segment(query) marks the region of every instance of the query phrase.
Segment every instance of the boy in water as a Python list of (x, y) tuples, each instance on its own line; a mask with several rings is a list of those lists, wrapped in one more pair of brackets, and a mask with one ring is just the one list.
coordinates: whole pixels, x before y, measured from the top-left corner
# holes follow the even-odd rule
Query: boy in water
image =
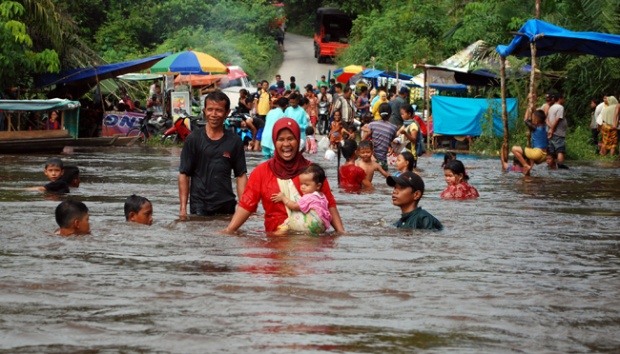
[(521, 173), (523, 169), (523, 167), (520, 162), (516, 157), (517, 156), (513, 157), (513, 163), (511, 164), (508, 163), (508, 157), (504, 148), (502, 147), (500, 151), (500, 158), (503, 172), (517, 172)]
[(62, 160), (58, 158), (49, 158), (46, 162), (44, 172), (45, 176), (51, 181), (43, 186), (28, 188), (31, 190), (35, 190), (43, 192), (58, 193), (69, 193), (69, 186), (66, 181), (61, 178), (64, 172), (64, 168)]
[(365, 171), (355, 163), (356, 157), (357, 144), (355, 140), (347, 139), (340, 150), (346, 161), (339, 169), (339, 173), (340, 179), (339, 178), (340, 187), (344, 189), (346, 192), (353, 193), (359, 192), (363, 190), (372, 190), (373, 188), (372, 184), (368, 179)]
[(85, 204), (79, 201), (71, 200), (70, 199), (60, 203), (55, 210), (55, 219), (60, 228), (55, 233), (62, 236), (81, 235), (90, 234), (89, 215), (89, 211)]
[(375, 171), (380, 172), (384, 177), (388, 177), (389, 175), (376, 160), (373, 160), (374, 151), (374, 147), (372, 141), (364, 140), (359, 143), (357, 154), (359, 158), (356, 162), (356, 165), (362, 168), (366, 173), (368, 181), (372, 182), (374, 175)]
[(398, 228), (425, 229), (434, 230), (443, 230), (442, 223), (429, 213), (417, 205), (423, 194), (424, 190), (424, 182), (420, 176), (410, 171), (400, 174), (398, 177), (388, 176), (385, 183), (394, 188), (392, 192), (392, 200), (393, 204), (401, 208), (402, 216), (394, 225)]
[(139, 196), (133, 194), (126, 199), (124, 206), (124, 211), (125, 217), (127, 222), (133, 222), (146, 225), (152, 225), (153, 220), (152, 215), (153, 211), (152, 204), (147, 198)]
[(70, 188), (78, 188), (81, 182), (80, 177), (80, 171), (78, 167), (76, 166), (64, 166), (63, 173), (60, 179), (66, 182)]

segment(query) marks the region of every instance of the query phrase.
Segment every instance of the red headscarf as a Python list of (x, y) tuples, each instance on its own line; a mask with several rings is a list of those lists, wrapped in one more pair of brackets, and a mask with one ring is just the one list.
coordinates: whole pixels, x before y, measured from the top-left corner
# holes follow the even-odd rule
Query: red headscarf
[[(272, 172), (280, 179), (290, 179), (300, 174), (311, 162), (305, 158), (301, 152), (297, 151), (295, 156), (291, 160), (287, 161), (281, 158), (278, 153), (277, 148), (273, 156), (268, 162), (268, 164)], [(298, 124), (293, 118), (283, 117), (276, 121), (272, 131), (272, 137), (274, 145), (275, 146), (279, 134), (282, 130), (287, 129), (291, 131), (299, 144), (300, 142), (300, 128)]]

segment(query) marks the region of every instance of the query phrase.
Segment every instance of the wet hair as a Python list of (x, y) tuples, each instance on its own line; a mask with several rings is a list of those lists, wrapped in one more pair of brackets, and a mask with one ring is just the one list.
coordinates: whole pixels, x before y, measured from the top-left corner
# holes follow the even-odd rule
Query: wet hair
[(357, 149), (357, 144), (355, 140), (350, 139), (346, 139), (343, 143), (341, 148), (342, 156), (347, 160), (354, 156)]
[(207, 95), (205, 98), (204, 104), (204, 108), (208, 107), (207, 106), (207, 101), (220, 102), (225, 102), (225, 109), (228, 111), (230, 108), (230, 100), (228, 96), (223, 92), (220, 90), (215, 90)]
[(70, 199), (69, 199), (62, 202), (56, 207), (55, 212), (55, 219), (58, 225), (62, 228), (66, 228), (70, 227), (72, 222), (77, 219), (84, 217), (89, 211), (85, 204), (82, 202)]
[(516, 156), (514, 156), (513, 159), (513, 164), (514, 166), (518, 166), (523, 167), (522, 163), (520, 162)]
[(448, 161), (444, 167), (444, 170), (449, 170), (453, 172), (455, 174), (462, 174), (465, 181), (469, 180), (469, 177), (466, 172), (463, 163), (459, 160), (454, 160)]
[(326, 177), (324, 169), (319, 165), (315, 163), (313, 163), (306, 167), (302, 173), (303, 174), (312, 174), (312, 178), (315, 183), (323, 185), (325, 181)]
[(67, 184), (71, 185), (74, 180), (79, 179), (80, 171), (78, 167), (76, 166), (66, 166), (65, 165), (63, 174), (60, 178), (60, 180), (64, 180)]
[(308, 127), (307, 125), (305, 132), (307, 136), (310, 136), (315, 134), (314, 128), (310, 125)]
[(408, 104), (404, 105), (400, 108), (402, 109), (406, 112), (413, 117), (413, 116), (415, 113), (415, 112), (412, 106)]
[(380, 115), (382, 120), (388, 120), (391, 115), (392, 111), (390, 106), (389, 103), (385, 102), (383, 103), (381, 103), (379, 107), (379, 115)]
[(404, 151), (399, 155), (402, 155), (405, 160), (406, 162), (407, 160), (407, 170), (409, 171), (413, 171), (413, 170), (416, 166), (416, 160), (412, 153), (409, 151)]
[(448, 162), (456, 159), (456, 153), (452, 152), (446, 152), (444, 155), (444, 160), (441, 166), (443, 169), (447, 164)]
[(370, 149), (374, 151), (374, 145), (372, 141), (370, 140), (363, 140), (359, 143), (358, 148), (359, 149)]
[(152, 204), (147, 198), (139, 196), (133, 194), (125, 200), (124, 207), (124, 212), (126, 221), (129, 221), (129, 215), (131, 212), (138, 213), (143, 206), (147, 203)]
[(64, 169), (64, 165), (61, 159), (59, 158), (51, 157), (53, 158), (49, 158), (46, 160), (45, 167), (46, 169), (53, 166), (55, 167), (59, 167), (60, 169)]

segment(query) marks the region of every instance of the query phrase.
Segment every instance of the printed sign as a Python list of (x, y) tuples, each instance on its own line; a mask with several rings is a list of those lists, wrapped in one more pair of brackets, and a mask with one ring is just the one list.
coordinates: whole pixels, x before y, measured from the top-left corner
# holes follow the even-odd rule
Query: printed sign
[(191, 114), (191, 105), (190, 96), (189, 92), (171, 92), (171, 109), (173, 121), (175, 121), (181, 116), (184, 110), (186, 115)]
[(111, 111), (109, 112), (105, 112), (102, 124), (102, 136), (105, 137), (113, 136), (117, 135), (126, 136), (129, 131), (133, 128), (140, 128), (142, 121), (146, 115), (142, 113), (128, 112)]

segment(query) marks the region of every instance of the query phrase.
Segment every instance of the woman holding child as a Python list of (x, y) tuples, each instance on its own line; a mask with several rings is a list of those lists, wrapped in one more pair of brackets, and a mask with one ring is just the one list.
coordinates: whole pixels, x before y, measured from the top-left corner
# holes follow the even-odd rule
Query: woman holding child
[[(300, 179), (299, 175), (312, 163), (305, 159), (299, 149), (301, 133), (300, 128), (296, 121), (290, 118), (283, 117), (279, 119), (273, 127), (272, 138), (275, 146), (274, 157), (258, 165), (252, 172), (245, 189), (241, 197), (235, 213), (225, 232), (230, 233), (234, 232), (242, 226), (252, 213), (256, 211), (260, 201), (265, 211), (265, 231), (274, 232), (285, 222), (291, 212), (284, 203), (272, 201), (272, 196), (281, 193), (289, 194), (289, 200), (294, 194), (301, 195)], [(331, 224), (336, 232), (345, 232), (334, 198), (327, 180), (320, 187), (320, 193), (325, 195), (332, 218)]]

